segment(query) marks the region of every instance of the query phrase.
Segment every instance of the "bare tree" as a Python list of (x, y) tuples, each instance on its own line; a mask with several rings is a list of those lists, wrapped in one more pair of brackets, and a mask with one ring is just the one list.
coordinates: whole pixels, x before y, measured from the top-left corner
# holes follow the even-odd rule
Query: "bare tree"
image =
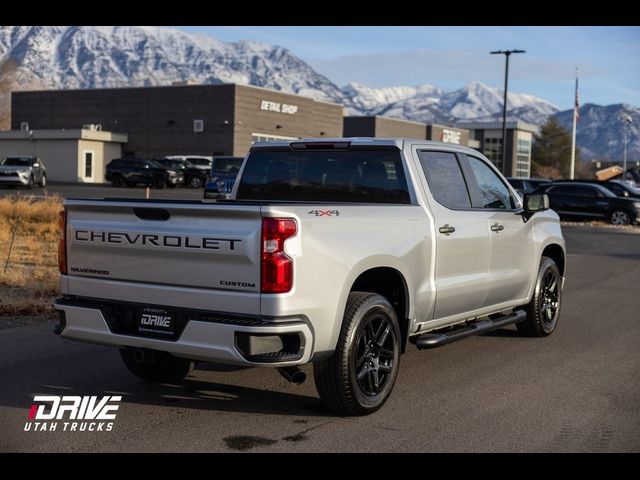
[(11, 93), (18, 90), (33, 90), (46, 88), (45, 82), (24, 70), (19, 69), (17, 62), (12, 57), (4, 60), (0, 61), (0, 131), (11, 129)]
[(17, 65), (14, 59), (7, 59), (0, 62), (0, 131), (10, 129), (11, 115), (11, 92), (15, 89), (17, 81)]

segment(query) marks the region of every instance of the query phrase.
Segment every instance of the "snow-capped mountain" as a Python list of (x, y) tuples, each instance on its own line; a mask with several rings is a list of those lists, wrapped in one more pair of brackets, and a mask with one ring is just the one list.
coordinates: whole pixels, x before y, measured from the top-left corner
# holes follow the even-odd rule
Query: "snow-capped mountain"
[[(453, 123), (464, 120), (490, 121), (501, 120), (503, 92), (475, 81), (458, 90), (446, 92), (430, 84), (376, 88), (352, 82), (341, 89), (285, 48), (251, 41), (223, 42), (206, 35), (192, 34), (164, 27), (112, 26), (57, 26), (50, 27), (0, 26), (0, 63), (11, 58), (18, 65), (17, 80), (18, 88), (93, 88), (152, 85), (167, 85), (175, 81), (188, 81), (207, 84), (231, 82), (261, 86), (343, 104), (347, 114), (379, 115), (424, 122)], [(615, 105), (604, 107), (585, 104), (583, 117), (578, 130), (578, 142), (585, 157), (621, 158), (621, 128), (614, 118), (620, 108), (629, 110), (634, 118), (629, 151), (630, 158), (640, 158), (640, 120), (637, 108)], [(557, 114), (561, 121), (571, 117), (571, 111), (558, 113), (558, 108), (544, 100), (530, 95), (509, 92), (508, 118), (540, 125), (551, 115)], [(9, 108), (5, 96), (0, 99), (0, 109)]]
[(383, 107), (388, 106), (407, 99), (419, 97), (431, 97), (435, 99), (439, 98), (444, 94), (441, 90), (434, 86), (429, 84), (425, 84), (417, 87), (403, 86), (386, 87), (380, 88), (369, 87), (359, 83), (353, 82), (342, 88), (342, 92), (350, 101), (350, 107), (360, 112), (379, 112)]
[[(407, 87), (373, 88), (353, 83), (341, 89), (351, 101), (352, 107), (362, 113), (375, 114), (426, 122), (454, 122), (462, 120), (472, 120), (494, 121), (502, 118), (503, 90), (489, 87), (476, 80), (465, 87), (446, 94), (438, 88), (428, 84), (417, 87)], [(540, 124), (550, 115), (557, 113), (559, 109), (545, 100), (529, 95), (510, 92), (508, 102), (508, 116), (535, 124)]]
[[(588, 103), (580, 107), (580, 115), (576, 133), (576, 143), (580, 147), (583, 158), (594, 158), (600, 160), (613, 159), (619, 161), (623, 159), (624, 151), (625, 128), (627, 135), (627, 156), (630, 161), (640, 160), (640, 109), (626, 104), (618, 104), (603, 106)], [(561, 124), (570, 131), (572, 127), (573, 109), (559, 112), (556, 116)], [(631, 123), (625, 123), (622, 115), (629, 115), (632, 119)]]
[(4, 27), (0, 28), (0, 59), (10, 57), (17, 61), (23, 76), (38, 80), (52, 88), (95, 88), (120, 86), (165, 85), (175, 81), (193, 80), (197, 83), (213, 84), (227, 82), (244, 83), (297, 93), (326, 101), (342, 101), (344, 95), (334, 84), (284, 48), (256, 42), (225, 43), (208, 36), (187, 34), (177, 30), (165, 28), (128, 26), (116, 27)]

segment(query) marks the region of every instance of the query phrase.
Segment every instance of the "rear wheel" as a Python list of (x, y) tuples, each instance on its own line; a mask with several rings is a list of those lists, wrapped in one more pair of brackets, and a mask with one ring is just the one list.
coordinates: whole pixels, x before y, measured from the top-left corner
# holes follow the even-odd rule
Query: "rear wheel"
[(160, 176), (156, 177), (154, 177), (152, 184), (153, 187), (157, 189), (161, 189), (164, 188), (166, 183), (164, 178)]
[(137, 349), (126, 347), (120, 348), (120, 354), (123, 361), (128, 370), (134, 375), (144, 380), (151, 382), (175, 382), (184, 379), (195, 367), (195, 362), (173, 356), (165, 352)]
[(626, 210), (618, 209), (611, 212), (609, 219), (610, 223), (614, 225), (629, 225), (631, 222), (631, 216)]
[(516, 324), (518, 331), (527, 336), (541, 337), (550, 335), (555, 330), (559, 318), (562, 292), (561, 287), (562, 278), (558, 268), (554, 260), (548, 257), (542, 257), (536, 282), (534, 293), (531, 302), (524, 308), (527, 314), (526, 320)]
[(400, 330), (395, 311), (387, 299), (377, 294), (362, 292), (352, 292), (349, 296), (337, 347), (332, 358), (314, 363), (314, 377), (317, 389), (321, 399), (328, 408), (339, 413), (349, 415), (367, 415), (379, 409), (389, 397), (397, 377), (400, 357)]
[(114, 187), (120, 188), (125, 186), (125, 182), (123, 177), (120, 175), (114, 175), (112, 178), (111, 182)]

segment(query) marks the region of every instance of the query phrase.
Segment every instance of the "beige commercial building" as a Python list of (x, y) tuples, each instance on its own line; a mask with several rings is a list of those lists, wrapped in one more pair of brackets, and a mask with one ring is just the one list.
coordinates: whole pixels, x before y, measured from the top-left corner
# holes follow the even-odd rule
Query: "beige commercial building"
[(506, 158), (502, 159), (502, 122), (462, 122), (455, 125), (471, 132), (471, 137), (479, 142), (477, 149), (493, 162), (499, 170), (507, 176), (529, 178), (531, 170), (531, 156), (533, 137), (537, 130), (537, 126), (520, 121), (507, 121), (506, 126)]
[(43, 161), (46, 167), (48, 181), (83, 183), (104, 183), (105, 166), (113, 159), (121, 157), (123, 144), (127, 143), (127, 135), (93, 129), (93, 127), (79, 129), (65, 130), (14, 130), (0, 132), (0, 159), (10, 156), (34, 156)]

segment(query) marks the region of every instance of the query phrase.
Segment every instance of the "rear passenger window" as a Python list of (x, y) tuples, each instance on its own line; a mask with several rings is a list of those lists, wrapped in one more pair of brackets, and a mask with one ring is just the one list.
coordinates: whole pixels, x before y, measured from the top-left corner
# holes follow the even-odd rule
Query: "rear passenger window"
[(419, 151), (419, 158), (431, 191), (436, 201), (446, 207), (451, 209), (470, 208), (471, 204), (470, 198), (463, 175), (455, 154), (447, 152), (425, 151)]
[(494, 209), (509, 209), (513, 208), (510, 192), (506, 186), (496, 173), (485, 163), (481, 160), (475, 157), (467, 156), (470, 166), (478, 185), (481, 203), (481, 208)]

